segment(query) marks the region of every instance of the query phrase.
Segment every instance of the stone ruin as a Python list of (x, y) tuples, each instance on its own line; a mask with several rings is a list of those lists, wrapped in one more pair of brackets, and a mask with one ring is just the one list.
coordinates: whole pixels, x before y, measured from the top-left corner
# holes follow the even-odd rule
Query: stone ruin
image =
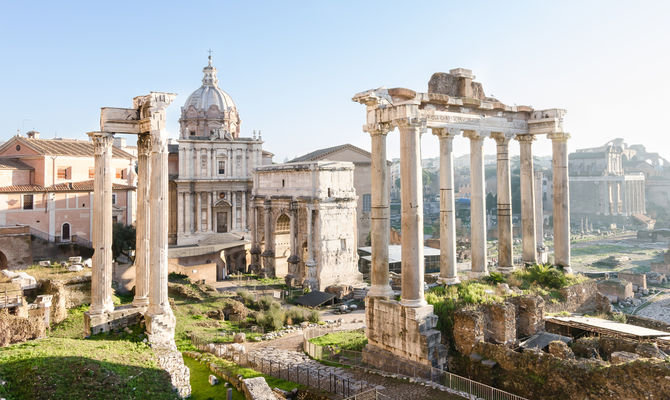
[[(383, 368), (386, 361), (399, 357), (406, 362), (442, 368), (446, 361), (446, 348), (442, 345), (440, 332), (435, 329), (437, 318), (424, 298), (423, 208), (420, 137), (429, 128), (440, 140), (440, 283), (451, 284), (458, 283), (453, 163), (453, 139), (461, 134), (470, 140), (471, 195), (471, 274), (477, 276), (488, 275), (487, 257), (483, 144), (486, 138), (493, 138), (497, 144), (498, 230), (498, 270), (513, 271), (513, 244), (511, 210), (511, 184), (509, 144), (515, 138), (521, 146), (521, 181), (524, 263), (538, 263), (538, 249), (545, 250), (537, 239), (536, 208), (532, 145), (537, 136), (545, 135), (552, 140), (553, 153), (554, 221), (554, 260), (570, 273), (570, 226), (567, 163), (567, 142), (569, 135), (563, 131), (564, 109), (535, 110), (527, 106), (510, 106), (485, 95), (481, 83), (474, 82), (472, 71), (460, 68), (445, 73), (436, 73), (430, 78), (428, 93), (421, 93), (405, 88), (378, 88), (356, 94), (352, 100), (366, 106), (366, 121), (362, 129), (371, 135), (372, 180), (371, 185), (371, 244), (372, 250), (371, 289), (366, 300), (367, 335), (368, 341), (363, 360)], [(388, 181), (386, 162), (386, 135), (398, 127), (400, 134), (400, 147), (402, 254), (401, 301), (392, 300), (393, 292), (389, 284), (388, 249), (390, 231)], [(493, 331), (503, 330), (503, 336), (495, 335), (498, 340), (506, 341), (510, 336), (504, 327), (491, 327)], [(504, 316), (510, 313), (509, 306), (494, 310)]]
[[(100, 131), (88, 133), (94, 145), (95, 167), (93, 205), (93, 253), (90, 309), (85, 315), (85, 334), (89, 335), (117, 329), (139, 322), (143, 316), (149, 341), (155, 349), (159, 365), (170, 373), (174, 385), (182, 397), (190, 395), (189, 372), (174, 342), (174, 332), (176, 321), (168, 300), (168, 163), (168, 136), (165, 126), (165, 111), (175, 98), (176, 94), (159, 92), (133, 98), (133, 108), (101, 108)], [(114, 307), (112, 300), (112, 179), (114, 172), (111, 165), (114, 134), (137, 134), (138, 162), (138, 177), (136, 222), (135, 295), (132, 305)]]

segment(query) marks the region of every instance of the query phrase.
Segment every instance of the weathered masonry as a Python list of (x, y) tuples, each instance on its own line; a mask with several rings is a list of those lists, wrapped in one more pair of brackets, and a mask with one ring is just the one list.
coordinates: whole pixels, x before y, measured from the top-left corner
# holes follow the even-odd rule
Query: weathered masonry
[[(508, 106), (493, 98), (485, 96), (481, 83), (474, 82), (471, 70), (459, 68), (446, 73), (436, 73), (431, 77), (428, 93), (420, 93), (404, 88), (379, 88), (356, 94), (352, 99), (366, 106), (366, 122), (362, 129), (371, 135), (372, 145), (372, 246), (371, 289), (366, 300), (368, 353), (381, 354), (386, 351), (414, 362), (441, 367), (444, 363), (438, 332), (433, 329), (437, 319), (424, 299), (423, 210), (420, 136), (429, 128), (440, 140), (440, 238), (441, 254), (440, 277), (443, 283), (457, 283), (453, 159), (452, 144), (455, 136), (462, 135), (470, 140), (472, 274), (487, 275), (487, 263), (483, 142), (487, 138), (495, 139), (497, 147), (499, 270), (513, 270), (509, 142), (514, 139), (520, 142), (523, 237), (523, 263), (537, 263), (536, 223), (532, 144), (538, 135), (547, 135), (553, 145), (554, 227), (554, 262), (570, 271), (570, 234), (567, 150), (568, 133), (563, 132), (562, 123), (565, 109), (535, 110), (528, 106)], [(400, 131), (400, 148), (402, 252), (402, 287), (400, 303), (389, 299), (393, 292), (389, 285), (388, 259), (389, 221), (388, 177), (386, 170), (386, 135), (396, 128)]]

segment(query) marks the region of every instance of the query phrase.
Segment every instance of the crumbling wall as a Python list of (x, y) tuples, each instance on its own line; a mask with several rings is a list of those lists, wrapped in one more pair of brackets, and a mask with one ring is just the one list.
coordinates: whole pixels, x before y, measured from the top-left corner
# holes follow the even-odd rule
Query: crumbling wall
[(44, 337), (47, 329), (43, 316), (38, 313), (31, 313), (26, 305), (25, 309), (18, 313), (23, 316), (9, 314), (7, 309), (0, 310), (0, 348), (11, 344)]
[[(462, 357), (454, 365), (457, 373), (530, 399), (604, 399), (665, 399), (670, 391), (670, 379), (664, 378), (670, 375), (670, 363), (661, 360), (641, 359), (616, 365), (612, 365), (600, 360), (588, 360), (562, 359), (540, 351), (532, 351), (516, 352), (504, 346), (483, 342), (475, 344), (473, 351), (482, 357)], [(483, 366), (482, 361), (490, 365), (492, 361), (496, 363), (493, 368)]]
[(485, 341), (485, 323), (483, 313), (477, 309), (459, 309), (454, 314), (454, 326), (453, 330), (454, 346), (458, 352), (464, 355), (469, 355), (477, 342)]
[(53, 295), (51, 311), (51, 323), (58, 323), (64, 320), (67, 316), (67, 309), (77, 307), (84, 304), (90, 304), (91, 280), (91, 276), (80, 276), (65, 281), (57, 280), (46, 280), (40, 281), (41, 288), (40, 293)]
[(515, 306), (516, 316), (516, 325), (517, 337), (519, 338), (531, 336), (540, 331), (544, 331), (544, 316), (545, 302), (542, 297), (535, 295), (526, 295), (514, 297), (509, 301)]
[(494, 303), (486, 306), (484, 309), (487, 315), (485, 319), (486, 323), (485, 340), (490, 342), (502, 344), (513, 344), (516, 340), (516, 324), (515, 307), (513, 304), (505, 302), (506, 303)]
[(605, 304), (609, 304), (598, 292), (596, 281), (590, 280), (585, 282), (567, 287), (560, 290), (561, 301), (557, 303), (546, 303), (545, 312), (551, 313), (555, 313), (563, 311), (579, 313), (587, 313), (604, 311)]

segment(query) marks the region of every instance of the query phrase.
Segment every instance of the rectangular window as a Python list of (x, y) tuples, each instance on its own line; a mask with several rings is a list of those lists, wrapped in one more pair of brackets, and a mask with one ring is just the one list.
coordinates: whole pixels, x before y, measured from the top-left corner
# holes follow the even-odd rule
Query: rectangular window
[(68, 168), (62, 167), (57, 169), (57, 175), (58, 179), (67, 179), (69, 178), (68, 173)]
[(347, 246), (346, 248), (346, 239), (342, 239), (340, 240), (341, 246), (341, 250), (346, 250)]
[(114, 204), (115, 205), (117, 201), (117, 195), (118, 194), (114, 193), (112, 195), (112, 204)]
[(221, 175), (225, 175), (225, 161), (219, 161), (218, 164), (218, 174)]
[(27, 194), (23, 195), (23, 209), (26, 210), (33, 210), (34, 206), (33, 201), (33, 194)]
[(119, 179), (124, 179), (125, 175), (125, 169), (116, 169), (116, 178)]
[(371, 210), (371, 194), (363, 194), (362, 199), (362, 211), (365, 212), (370, 212)]
[(95, 169), (94, 167), (90, 167), (88, 171), (88, 175), (89, 179), (93, 179), (95, 176)]

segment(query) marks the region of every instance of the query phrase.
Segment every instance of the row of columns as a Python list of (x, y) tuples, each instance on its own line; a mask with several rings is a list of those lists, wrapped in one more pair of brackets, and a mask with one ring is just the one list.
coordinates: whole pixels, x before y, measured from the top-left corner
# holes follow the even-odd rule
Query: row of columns
[[(423, 293), (424, 260), (423, 253), (423, 220), (422, 175), (420, 152), (420, 135), (425, 127), (419, 122), (403, 121), (397, 125), (400, 132), (400, 149), (402, 249), (402, 304), (417, 307), (425, 304)], [(388, 180), (386, 165), (386, 135), (394, 127), (389, 124), (381, 124), (369, 131), (372, 145), (371, 230), (372, 261), (370, 297), (389, 297), (392, 293), (389, 283), (388, 261), (389, 223)], [(457, 283), (455, 217), (453, 166), (453, 139), (460, 131), (447, 128), (432, 128), (432, 133), (438, 136), (440, 141), (440, 281), (444, 283)], [(487, 263), (483, 140), (488, 135), (467, 129), (463, 135), (470, 139), (471, 206), (471, 268), (474, 275), (488, 274)], [(570, 234), (567, 162), (567, 141), (569, 134), (553, 133), (548, 136), (552, 141), (553, 160), (555, 264), (562, 266), (570, 273)], [(514, 135), (495, 132), (490, 135), (497, 141), (497, 160), (499, 269), (513, 270), (513, 245), (509, 143)], [(537, 263), (537, 247), (541, 238), (537, 239), (536, 217), (535, 180), (531, 147), (535, 135), (526, 134), (514, 136), (520, 142), (523, 251), (523, 263)]]
[[(138, 182), (136, 258), (135, 262), (136, 274), (136, 291), (133, 304), (142, 307), (148, 307), (147, 312), (151, 315), (170, 313), (167, 292), (168, 203), (168, 159), (167, 138), (160, 134), (145, 133), (138, 136)], [(90, 136), (94, 146), (95, 171), (93, 209), (93, 263), (90, 314), (99, 314), (113, 311), (112, 290), (112, 183), (113, 172), (111, 166), (113, 134), (101, 132), (90, 132)]]
[[(201, 191), (203, 192), (178, 192), (178, 227), (180, 233), (207, 232), (214, 232), (216, 227), (214, 211), (214, 205), (216, 192)], [(238, 212), (237, 199), (240, 192), (232, 191), (226, 191), (227, 197), (231, 203), (231, 223), (228, 230), (247, 230), (247, 191), (241, 192), (241, 206)], [(203, 224), (202, 220), (203, 207), (205, 211), (207, 224)], [(241, 221), (237, 223), (239, 216)]]
[[(201, 178), (242, 177), (247, 177), (249, 174), (248, 162), (251, 161), (254, 166), (261, 165), (262, 163), (260, 152), (260, 148), (231, 148), (225, 149), (225, 157), (218, 157), (218, 150), (210, 147), (205, 148), (197, 147), (182, 147), (179, 149), (180, 155), (180, 165), (179, 175), (180, 179)], [(225, 161), (225, 174), (219, 174), (218, 161)], [(206, 158), (206, 167), (203, 174), (202, 163), (203, 153)]]

